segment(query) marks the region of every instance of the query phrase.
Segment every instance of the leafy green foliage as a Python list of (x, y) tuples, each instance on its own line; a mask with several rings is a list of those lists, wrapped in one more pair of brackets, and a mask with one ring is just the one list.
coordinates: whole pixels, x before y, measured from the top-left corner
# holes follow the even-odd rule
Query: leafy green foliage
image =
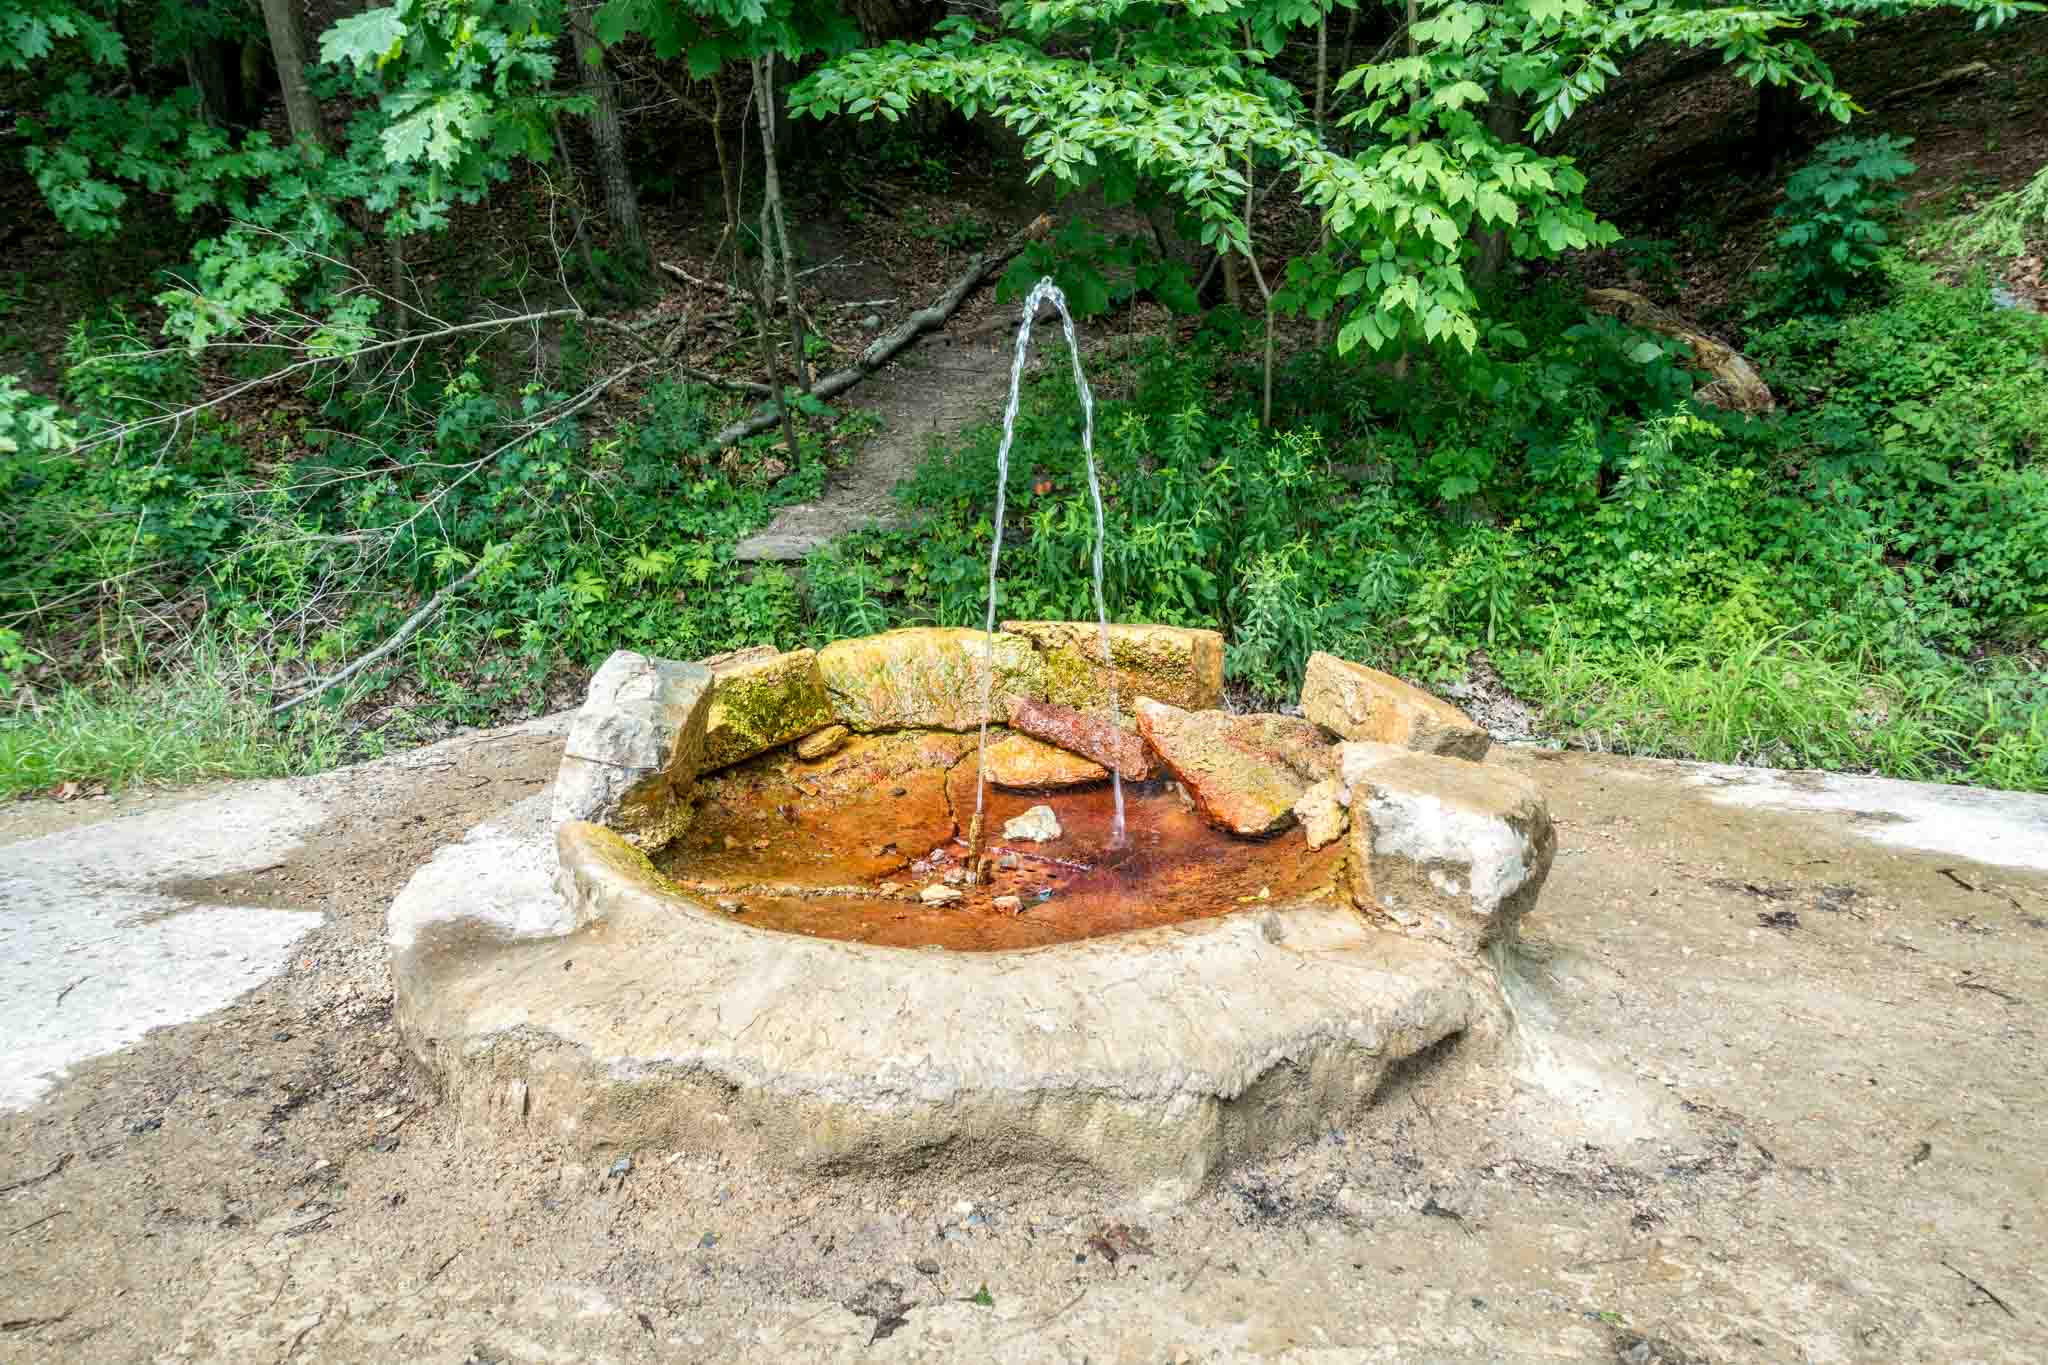
[[(1570, 294), (1535, 291), (1509, 305), (1508, 320), (1463, 368), (1446, 367), (1432, 386), (1311, 370), (1286, 387), (1320, 395), (1276, 435), (1249, 420), (1252, 377), (1223, 369), (1223, 336), (1139, 360), (1135, 397), (1102, 405), (1097, 423), (1110, 533), (1104, 568), (1113, 616), (1223, 627), (1228, 675), (1270, 698), (1292, 697), (1309, 650), (1320, 648), (1427, 677), (1455, 677), (1483, 650), (1506, 678), (1588, 742), (1649, 752), (1859, 768), (2048, 790), (2048, 680), (2008, 653), (2048, 636), (2048, 508), (2035, 449), (2048, 420), (2048, 376), (2037, 363), (2048, 325), (1894, 264), (1894, 302), (1877, 312), (1789, 321), (1754, 343), (1782, 392), (1831, 391), (1830, 400), (1770, 422), (1690, 413), (1686, 353), (1608, 321), (1585, 322)], [(814, 628), (820, 635), (909, 623), (975, 624), (981, 617), (994, 478), (992, 430), (935, 451), (903, 493), (923, 517), (916, 532), (859, 535), (812, 561)], [(1078, 462), (1074, 398), (1058, 369), (1028, 397), (1017, 428), (999, 610), (1015, 615), (1085, 616), (1092, 523)]]
[[(1005, 32), (988, 31), (960, 16), (942, 22), (937, 38), (847, 53), (799, 84), (790, 95), (795, 113), (899, 121), (917, 100), (939, 100), (970, 116), (987, 109), (1020, 135), (1035, 178), (1098, 183), (1112, 202), (1137, 198), (1173, 206), (1200, 247), (1255, 259), (1249, 213), (1256, 178), (1288, 180), (1327, 228), (1328, 244), (1288, 264), (1279, 306), (1339, 320), (1337, 350), (1425, 345), (1475, 351), (1480, 343), (1479, 300), (1465, 272), (1477, 231), (1502, 231), (1514, 255), (1534, 259), (1613, 242), (1618, 234), (1585, 208), (1583, 172), (1534, 145), (1604, 91), (1622, 55), (1653, 42), (1714, 48), (1749, 82), (1788, 84), (1842, 120), (1851, 108), (1822, 62), (1776, 13), (1738, 7), (1698, 8), (1651, 0), (1593, 5), (1587, 0), (1429, 0), (1410, 32), (1416, 52), (1342, 72), (1336, 88), (1355, 102), (1336, 122), (1354, 133), (1354, 147), (1344, 152), (1310, 126), (1303, 96), (1270, 65), (1291, 35), (1320, 21), (1324, 8), (1297, 0), (1221, 0), (1185, 7), (1135, 0), (1039, 0), (1004, 10)], [(1488, 103), (1506, 99), (1526, 109), (1523, 136), (1503, 138), (1483, 115)], [(1832, 10), (1814, 16), (1813, 33), (1845, 28), (1850, 20)]]
[(22, 388), (19, 380), (10, 374), (0, 374), (0, 469), (7, 461), (46, 456), (68, 449), (74, 438), (70, 423), (54, 403), (40, 398)]
[(549, 159), (553, 119), (587, 107), (580, 97), (552, 92), (560, 18), (557, 7), (514, 0), (399, 0), (394, 4), (364, 11), (336, 22), (320, 39), (321, 60), (350, 70), (378, 95), (380, 119), (374, 135), (384, 167), (421, 172), (421, 183), (385, 182), (371, 196), (372, 208), (405, 208), (400, 217), (407, 230), (443, 225), (449, 199), (473, 202), (490, 182), (503, 179), (517, 158)]
[[(281, 691), (382, 641), (428, 594), (482, 561), (484, 571), (406, 650), (361, 680), (370, 691), (407, 679), (421, 715), (463, 724), (532, 711), (563, 667), (590, 667), (621, 643), (688, 658), (743, 644), (802, 639), (807, 625), (793, 578), (773, 569), (743, 578), (728, 548), (784, 501), (816, 483), (823, 456), (807, 447), (804, 467), (771, 491), (746, 473), (751, 455), (726, 472), (696, 456), (727, 416), (694, 387), (658, 383), (636, 416), (597, 440), (558, 414), (566, 394), (531, 385), (510, 394), (493, 387), (481, 356), (443, 355), (440, 382), (369, 395), (338, 387), (254, 423), (148, 428), (105, 442), (109, 426), (189, 396), (196, 380), (189, 354), (144, 347), (120, 317), (80, 327), (71, 347), (66, 393), (88, 413), (79, 432), (56, 419), (55, 435), (0, 454), (0, 616), (41, 620), (54, 603), (116, 600), (129, 582), (203, 603), (228, 649), (262, 656)], [(32, 432), (53, 414), (9, 385), (0, 412)], [(135, 670), (154, 647), (140, 638), (115, 651)]]
[(1076, 318), (1096, 317), (1141, 295), (1149, 295), (1176, 312), (1194, 312), (1197, 306), (1193, 284), (1183, 264), (1162, 260), (1154, 246), (1127, 233), (1111, 238), (1082, 217), (1067, 218), (1048, 238), (1029, 241), (999, 281), (998, 299), (1005, 302), (1025, 296), (1040, 278), (1051, 277), (1060, 285)]
[(1780, 262), (1774, 276), (1782, 306), (1841, 309), (1874, 267), (1889, 236), (1884, 223), (1904, 196), (1894, 185), (1917, 169), (1902, 153), (1911, 140), (1881, 134), (1869, 137), (1840, 137), (1825, 143), (1790, 177), (1775, 216), (1785, 225), (1774, 239)]
[(646, 38), (663, 61), (684, 58), (692, 79), (709, 77), (729, 63), (741, 63), (772, 52), (794, 59), (810, 52), (842, 52), (858, 41), (858, 29), (843, 8), (816, 0), (606, 0), (596, 14), (595, 29), (606, 44), (616, 44), (635, 34)]
[(2048, 165), (2044, 165), (2022, 188), (1997, 195), (1967, 215), (1938, 224), (1925, 235), (1930, 245), (1954, 249), (1966, 253), (1982, 252), (2012, 258), (2036, 249), (2048, 236)]
[(0, 0), (0, 70), (27, 71), (55, 56), (62, 46), (75, 42), (91, 64), (109, 67), (121, 65), (126, 56), (126, 47), (118, 28), (94, 9), (68, 0)]

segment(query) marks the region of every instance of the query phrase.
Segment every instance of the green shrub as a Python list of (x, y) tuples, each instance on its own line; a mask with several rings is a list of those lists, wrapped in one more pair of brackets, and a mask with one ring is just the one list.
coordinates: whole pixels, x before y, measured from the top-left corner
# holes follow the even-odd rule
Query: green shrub
[(1904, 197), (1893, 183), (1913, 173), (1917, 166), (1902, 154), (1912, 140), (1881, 134), (1869, 137), (1842, 136), (1826, 142), (1786, 181), (1785, 200), (1774, 213), (1784, 226), (1773, 241), (1779, 257), (1774, 280), (1782, 307), (1840, 310), (1876, 264), (1889, 237), (1884, 222)]
[[(1788, 409), (1769, 421), (1689, 411), (1690, 356), (1612, 322), (1590, 323), (1567, 288), (1524, 289), (1472, 358), (1405, 377), (1310, 356), (1292, 363), (1273, 427), (1255, 421), (1259, 377), (1228, 314), (1185, 341), (1132, 355), (1096, 426), (1106, 508), (1105, 589), (1113, 618), (1221, 627), (1229, 679), (1268, 703), (1292, 701), (1311, 650), (1329, 650), (1426, 680), (1456, 677), (1481, 650), (1567, 734), (1631, 751), (1844, 767), (2048, 790), (2048, 687), (2034, 653), (2048, 632), (2047, 324), (1887, 255), (1883, 306), (1783, 320), (1748, 342)], [(302, 708), (311, 727), (367, 695), (402, 699), (400, 724), (419, 730), (513, 718), (560, 699), (562, 678), (624, 645), (683, 659), (751, 643), (794, 644), (918, 623), (979, 625), (985, 610), (998, 432), (987, 426), (937, 444), (900, 491), (913, 525), (858, 534), (812, 556), (803, 575), (735, 564), (729, 547), (823, 478), (824, 450), (806, 436), (793, 470), (779, 444), (709, 454), (725, 408), (701, 387), (659, 382), (609, 431), (549, 419), (569, 395), (534, 385), (509, 390), (483, 354), (420, 357), (397, 390), (367, 397), (335, 387), (269, 412), (78, 450), (66, 425), (13, 389), (0, 396), (15, 444), (0, 454), (0, 579), (16, 639), (0, 631), (0, 678), (20, 692), (34, 659), (68, 652), (73, 673), (99, 679), (112, 656), (130, 687), (175, 683), (133, 664), (162, 649), (120, 584), (147, 582), (159, 601), (200, 602), (250, 671), (293, 680), (326, 672), (379, 643), (431, 593), (486, 563), (425, 630), (340, 696)], [(1071, 380), (1057, 359), (1026, 392), (1012, 455), (998, 615), (1090, 618), (1094, 532)], [(89, 439), (122, 404), (187, 382), (106, 327), (82, 335), (80, 360), (113, 355), (74, 426)], [(83, 765), (142, 772), (117, 742)]]

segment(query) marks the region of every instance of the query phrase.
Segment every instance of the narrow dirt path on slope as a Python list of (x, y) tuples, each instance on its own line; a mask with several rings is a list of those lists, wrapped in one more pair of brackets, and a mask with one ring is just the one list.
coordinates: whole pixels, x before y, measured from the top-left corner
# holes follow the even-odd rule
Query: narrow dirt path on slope
[[(1021, 311), (1015, 301), (997, 303), (993, 287), (967, 302), (947, 327), (927, 337), (847, 396), (847, 406), (869, 409), (881, 417), (881, 430), (862, 447), (853, 464), (830, 475), (822, 498), (781, 509), (770, 524), (737, 543), (734, 558), (750, 562), (798, 561), (812, 550), (850, 532), (871, 527), (891, 529), (907, 524), (908, 514), (892, 494), (897, 485), (912, 474), (934, 444), (981, 423), (1000, 423), (1007, 400), (1009, 373)], [(1168, 326), (1168, 314), (1149, 302), (1076, 326), (1092, 389), (1113, 388), (1104, 356), (1127, 351), (1145, 334)], [(1026, 378), (1043, 370), (1048, 346), (1060, 342), (1057, 319), (1048, 307), (1038, 317), (1026, 363)]]
[(905, 524), (905, 513), (891, 491), (914, 471), (935, 438), (948, 437), (976, 423), (999, 420), (1006, 397), (1010, 353), (1007, 333), (1016, 324), (1012, 309), (995, 307), (985, 295), (942, 331), (928, 337), (848, 396), (849, 405), (873, 410), (881, 419), (882, 429), (864, 445), (851, 467), (833, 472), (820, 499), (783, 508), (769, 525), (746, 537), (735, 548), (735, 559), (754, 562), (799, 560), (815, 548), (852, 531), (871, 527), (889, 529)]

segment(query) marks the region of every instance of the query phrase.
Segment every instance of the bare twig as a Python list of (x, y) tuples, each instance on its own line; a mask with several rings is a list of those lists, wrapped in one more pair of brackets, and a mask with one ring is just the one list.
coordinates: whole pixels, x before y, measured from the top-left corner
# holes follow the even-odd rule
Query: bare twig
[(2011, 1004), (2023, 1003), (2021, 997), (1997, 987), (1971, 979), (1976, 973), (1966, 973), (1963, 977), (1959, 978), (1953, 983), (1960, 988), (1969, 989), (1991, 994)]
[(737, 301), (748, 302), (752, 300), (752, 296), (746, 292), (723, 282), (701, 278), (670, 262), (661, 261), (656, 264), (662, 270), (685, 282), (703, 288), (716, 290)]
[(245, 393), (319, 365), (357, 361), (364, 357), (462, 334), (557, 319), (587, 317), (583, 309), (575, 307), (543, 310), (519, 315), (445, 326), (429, 333), (410, 334), (369, 344), (344, 352), (310, 356), (263, 375), (238, 383), (210, 398), (171, 412), (122, 424), (80, 443), (77, 449), (88, 450), (156, 426), (179, 423), (203, 411), (217, 407)]
[(475, 579), (489, 561), (483, 556), (460, 578), (440, 590), (401, 624), (397, 631), (381, 645), (335, 673), (318, 680), (294, 696), (272, 707), (271, 715), (279, 715), (353, 677), (399, 648), (444, 606), (448, 600)]
[(279, 1235), (287, 1237), (298, 1237), (324, 1228), (334, 1215), (335, 1210), (331, 1209), (319, 1214), (312, 1218), (283, 1230)]
[(1000, 1345), (1024, 1336), (1036, 1334), (1069, 1312), (1087, 1296), (1089, 1290), (1085, 1287), (1076, 1294), (1047, 1313), (1018, 1330), (998, 1340), (995, 1344)]
[(1962, 1279), (1986, 1300), (1998, 1307), (2010, 1317), (2017, 1318), (2017, 1313), (2010, 1305), (1987, 1287), (1979, 1280), (1955, 1267), (1944, 1258), (1940, 1264)]
[(279, 1365), (283, 1365), (295, 1355), (299, 1347), (310, 1332), (324, 1322), (324, 1314), (315, 1317), (315, 1319), (299, 1330), (279, 1359)]
[(66, 1309), (61, 1313), (51, 1316), (29, 1317), (4, 1320), (0, 1320), (0, 1332), (11, 1333), (32, 1330), (36, 1328), (61, 1324), (72, 1315), (73, 1309)]
[(64, 1170), (73, 1159), (73, 1154), (68, 1152), (61, 1156), (52, 1167), (38, 1175), (24, 1178), (0, 1186), (0, 1194), (5, 1194), (39, 1185), (53, 1178)]
[(670, 367), (676, 372), (694, 381), (725, 390), (757, 397), (773, 398), (773, 391), (767, 385), (751, 381), (733, 379), (687, 365), (677, 364)]

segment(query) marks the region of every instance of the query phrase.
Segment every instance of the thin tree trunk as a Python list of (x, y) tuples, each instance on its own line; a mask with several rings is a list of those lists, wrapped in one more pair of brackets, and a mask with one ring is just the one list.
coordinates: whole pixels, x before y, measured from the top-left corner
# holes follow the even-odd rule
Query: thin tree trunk
[[(790, 403), (784, 394), (773, 329), (774, 275), (775, 257), (768, 204), (764, 202), (761, 213), (760, 231), (763, 253), (761, 267), (757, 275), (757, 301), (763, 357), (769, 384), (776, 397), (792, 472), (798, 467), (799, 447)], [(793, 294), (790, 301), (793, 327), (796, 311)]]
[(565, 176), (572, 177), (571, 191), (564, 199), (571, 221), (573, 240), (588, 277), (595, 283), (601, 279), (594, 260), (586, 231), (578, 193), (573, 183), (573, 168), (567, 143), (560, 126), (560, 119), (555, 119), (552, 126), (555, 148)]
[[(1472, 272), (1473, 283), (1482, 287), (1494, 282), (1507, 261), (1507, 234), (1504, 225), (1486, 230), (1475, 217), (1472, 231), (1478, 249)], [(1511, 141), (1521, 130), (1524, 117), (1520, 98), (1502, 87), (1496, 90), (1487, 108), (1485, 121), (1489, 132), (1503, 141)]]
[[(1417, 0), (1406, 0), (1405, 50), (1408, 57), (1412, 59), (1419, 55), (1419, 47), (1414, 31), (1418, 18)], [(1395, 362), (1393, 373), (1396, 379), (1404, 380), (1408, 377), (1410, 362), (1408, 350), (1405, 345)], [(1421, 97), (1419, 83), (1410, 90), (1409, 111), (1412, 119)], [(1411, 126), (1407, 139), (1410, 147), (1418, 145), (1420, 138), (1420, 126)]]
[(710, 122), (712, 137), (717, 158), (726, 223), (719, 244), (712, 254), (713, 263), (729, 244), (737, 249), (740, 227), (740, 206), (739, 191), (730, 165), (722, 129), (725, 100), (722, 86), (714, 75), (712, 82), (714, 101)]
[(584, 88), (593, 105), (588, 119), (608, 215), (616, 238), (637, 270), (646, 268), (648, 256), (636, 192), (626, 160), (616, 81), (603, 59), (603, 47), (594, 32), (589, 9), (576, 7), (570, 13), (571, 36)]
[[(656, 68), (655, 78), (679, 105), (707, 123), (718, 165), (724, 222), (720, 238), (708, 259), (714, 267), (728, 246), (738, 244), (741, 227), (741, 210), (739, 192), (723, 132), (725, 101), (723, 86), (715, 74), (709, 80), (713, 102), (710, 111)], [(742, 123), (742, 145), (744, 145), (744, 117)]]
[[(763, 249), (766, 268), (772, 268), (779, 242), (784, 290), (788, 300), (793, 365), (799, 387), (808, 394), (810, 385), (803, 340), (802, 316), (797, 300), (792, 250), (787, 232), (779, 177), (773, 79), (770, 58), (755, 58), (754, 66), (757, 111), (764, 157)], [(767, 296), (773, 298), (772, 278), (767, 286)], [(768, 237), (771, 224), (775, 235), (773, 244)]]
[[(1405, 48), (1407, 57), (1412, 60), (1419, 55), (1419, 46), (1414, 30), (1418, 20), (1418, 9), (1417, 0), (1406, 0)], [(1421, 100), (1420, 83), (1411, 88), (1409, 110), (1412, 117)], [(1411, 147), (1418, 144), (1420, 135), (1419, 127), (1411, 127), (1407, 140)]]
[(1276, 318), (1272, 294), (1264, 278), (1255, 254), (1248, 254), (1247, 259), (1252, 276), (1264, 303), (1265, 336), (1263, 362), (1262, 407), (1262, 427), (1271, 428), (1276, 347)]
[(1246, 258), (1250, 272), (1264, 303), (1265, 334), (1264, 343), (1262, 401), (1262, 426), (1270, 428), (1272, 420), (1272, 400), (1276, 342), (1273, 298), (1257, 259), (1255, 241), (1252, 230), (1252, 221), (1256, 207), (1254, 192), (1253, 159), (1249, 148), (1246, 153)]
[(261, 7), (293, 138), (303, 146), (327, 150), (331, 146), (324, 116), (306, 74), (308, 63), (299, 0), (261, 0)]
[(1757, 118), (1747, 160), (1754, 169), (1768, 172), (1795, 147), (1797, 126), (1803, 113), (1802, 103), (1796, 90), (1789, 86), (1766, 82), (1758, 87)]
[[(1318, 18), (1316, 53), (1316, 76), (1314, 115), (1318, 145), (1327, 145), (1327, 127), (1328, 43), (1327, 10)], [(1319, 352), (1326, 343), (1328, 335), (1328, 315), (1314, 322), (1313, 343)], [(1317, 249), (1319, 254), (1328, 248), (1330, 235), (1326, 219), (1319, 227)]]
[(199, 93), (201, 117), (213, 128), (234, 128), (242, 125), (245, 101), (241, 97), (241, 70), (236, 46), (217, 39), (198, 38), (186, 52), (184, 60), (188, 79)]

